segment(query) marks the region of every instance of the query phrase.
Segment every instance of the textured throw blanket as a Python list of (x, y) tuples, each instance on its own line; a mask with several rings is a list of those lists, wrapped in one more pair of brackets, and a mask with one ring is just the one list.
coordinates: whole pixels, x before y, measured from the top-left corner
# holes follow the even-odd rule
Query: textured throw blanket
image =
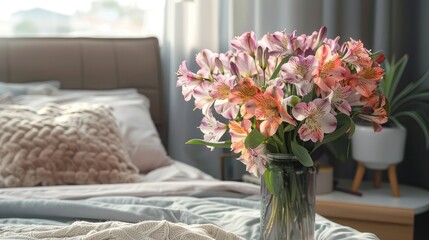
[(113, 221), (98, 223), (94, 223), (82, 221), (78, 221), (68, 226), (30, 225), (15, 225), (7, 226), (7, 231), (0, 226), (0, 239), (26, 239), (30, 240), (37, 239), (117, 239), (126, 240), (130, 239), (153, 240), (163, 239), (178, 240), (209, 240), (213, 239), (234, 240), (243, 239), (232, 233), (226, 231), (212, 224), (202, 224), (188, 225), (169, 222), (165, 221), (145, 221), (137, 223), (128, 223)]

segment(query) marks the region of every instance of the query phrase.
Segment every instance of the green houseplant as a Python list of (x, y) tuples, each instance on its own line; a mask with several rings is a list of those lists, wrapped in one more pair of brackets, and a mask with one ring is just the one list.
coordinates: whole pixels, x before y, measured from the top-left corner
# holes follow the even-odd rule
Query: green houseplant
[(418, 79), (414, 81), (410, 81), (403, 89), (397, 92), (397, 89), (400, 81), (403, 80), (403, 73), (408, 62), (408, 56), (404, 55), (399, 61), (395, 61), (394, 57), (391, 61), (385, 61), (385, 73), (384, 78), (380, 85), (381, 90), (385, 95), (389, 102), (388, 107), (389, 117), (389, 121), (393, 122), (396, 125), (402, 125), (401, 120), (402, 122), (403, 117), (408, 117), (414, 119), (419, 125), (424, 134), (426, 142), (426, 147), (429, 148), (429, 123), (421, 107), (429, 105), (429, 88), (422, 88), (422, 85), (429, 75), (429, 69), (427, 69), (423, 75)]
[(390, 61), (385, 60), (384, 64), (385, 74), (379, 86), (379, 90), (384, 93), (387, 101), (386, 106), (389, 118), (381, 133), (374, 133), (371, 128), (366, 126), (357, 124), (355, 134), (352, 139), (352, 158), (363, 163), (368, 167), (372, 169), (386, 169), (389, 165), (396, 164), (402, 161), (404, 153), (406, 136), (406, 129), (403, 124), (406, 119), (411, 119), (419, 125), (425, 138), (426, 148), (429, 148), (429, 122), (424, 112), (424, 107), (429, 104), (429, 87), (424, 88), (423, 84), (429, 75), (429, 69), (424, 72), (421, 77), (413, 81), (409, 81), (402, 89), (398, 89), (400, 82), (405, 80), (403, 74), (408, 62), (408, 56), (404, 54), (398, 61), (394, 58)]

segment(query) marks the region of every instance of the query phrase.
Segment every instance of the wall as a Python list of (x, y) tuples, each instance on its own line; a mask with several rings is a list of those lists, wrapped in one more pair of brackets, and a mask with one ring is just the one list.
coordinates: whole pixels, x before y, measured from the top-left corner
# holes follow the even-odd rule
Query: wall
[[(405, 53), (409, 54), (410, 59), (405, 74), (405, 80), (413, 80), (418, 78), (429, 66), (429, 62), (428, 58), (429, 54), (429, 30), (428, 32), (429, 18), (428, 14), (429, 8), (429, 1), (420, 0), (418, 1), (400, 1), (396, 6), (396, 11), (399, 15), (397, 19), (402, 19), (404, 20), (395, 22), (394, 28), (397, 32), (396, 37), (399, 39), (391, 53), (398, 55)], [(398, 167), (398, 177), (400, 183), (409, 184), (429, 189), (429, 151), (425, 148), (424, 137), (420, 129), (414, 121), (410, 120), (405, 122), (408, 132), (406, 150), (404, 160)], [(426, 79), (425, 86), (429, 87), (429, 79)], [(425, 111), (429, 117), (429, 108)]]

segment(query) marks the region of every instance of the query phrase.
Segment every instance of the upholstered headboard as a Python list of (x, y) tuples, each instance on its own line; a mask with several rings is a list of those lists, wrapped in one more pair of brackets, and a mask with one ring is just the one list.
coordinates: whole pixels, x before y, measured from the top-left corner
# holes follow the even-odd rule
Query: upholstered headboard
[(142, 93), (149, 97), (151, 102), (151, 113), (164, 145), (166, 144), (167, 127), (163, 94), (159, 46), (157, 38), (148, 38), (0, 38), (0, 81), (16, 83), (49, 80), (57, 80), (61, 82), (61, 87), (65, 89), (97, 89), (137, 88)]

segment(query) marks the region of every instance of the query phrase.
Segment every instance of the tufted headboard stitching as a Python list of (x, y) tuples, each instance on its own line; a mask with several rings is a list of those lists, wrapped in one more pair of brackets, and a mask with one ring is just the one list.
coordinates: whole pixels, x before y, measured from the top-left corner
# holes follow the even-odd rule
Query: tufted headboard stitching
[(89, 89), (96, 90), (126, 88), (136, 88), (151, 100), (151, 114), (164, 145), (167, 143), (167, 126), (164, 102), (159, 44), (157, 39), (153, 37), (147, 38), (0, 38), (0, 81), (17, 83), (50, 80), (59, 80), (63, 89)]

